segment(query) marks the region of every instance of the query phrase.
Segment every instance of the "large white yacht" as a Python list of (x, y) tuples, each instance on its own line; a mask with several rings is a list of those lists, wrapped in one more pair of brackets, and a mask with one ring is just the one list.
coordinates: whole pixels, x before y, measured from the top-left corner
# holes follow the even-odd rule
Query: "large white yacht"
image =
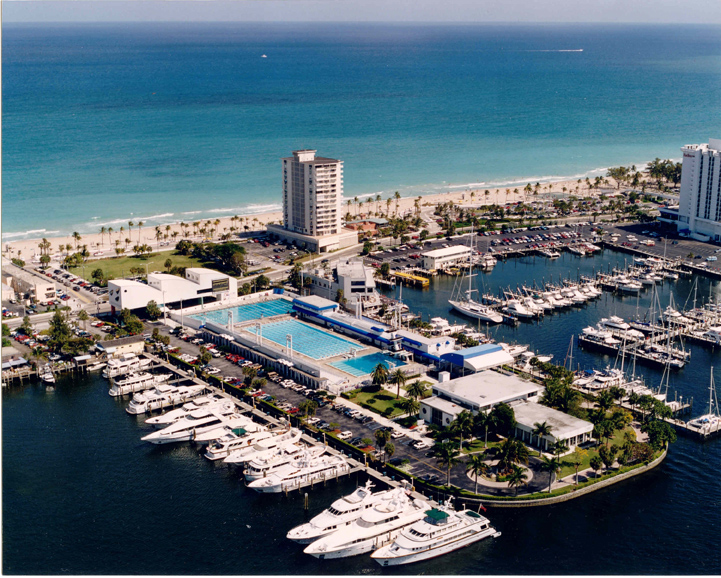
[(194, 412), (161, 430), (148, 434), (140, 439), (155, 444), (163, 444), (184, 441), (209, 441), (222, 435), (222, 431), (214, 437), (208, 437), (208, 434), (217, 432), (225, 426), (240, 427), (251, 420), (247, 417), (234, 412), (225, 414), (215, 410), (199, 409)]
[(265, 426), (254, 424), (255, 427), (242, 428), (242, 430), (236, 431), (230, 431), (218, 438), (208, 446), (204, 454), (206, 458), (212, 461), (223, 459), (228, 456), (230, 452), (245, 447), (251, 446), (261, 440), (272, 437), (273, 433)]
[(362, 516), (349, 525), (342, 528), (315, 541), (305, 548), (304, 552), (320, 559), (342, 558), (366, 553), (381, 547), (395, 539), (403, 528), (422, 519), (430, 506), (426, 501), (408, 496), (402, 488), (397, 488), (392, 499), (382, 501), (364, 512)]
[(225, 463), (238, 464), (244, 463), (256, 459), (265, 457), (273, 454), (277, 448), (283, 449), (297, 443), (302, 438), (302, 431), (296, 428), (291, 428), (283, 433), (261, 440), (249, 447), (233, 450), (224, 460)]
[(145, 391), (136, 393), (126, 409), (129, 414), (136, 415), (184, 402), (192, 399), (202, 394), (205, 388), (203, 385), (181, 386), (173, 386), (166, 384), (161, 384), (149, 391)]
[(356, 520), (367, 510), (384, 501), (392, 500), (395, 495), (394, 490), (386, 490), (378, 492), (372, 492), (373, 484), (369, 479), (364, 486), (358, 488), (352, 493), (333, 502), (331, 506), (304, 524), (295, 527), (288, 532), (287, 538), (301, 544), (308, 544), (339, 529), (351, 524)]
[(709, 390), (709, 400), (708, 413), (697, 418), (691, 420), (686, 424), (692, 427), (698, 429), (700, 433), (708, 435), (708, 434), (721, 430), (721, 415), (718, 408), (718, 402), (713, 379), (713, 367), (711, 367), (711, 374)]
[(115, 397), (131, 394), (132, 393), (150, 389), (169, 380), (171, 376), (170, 374), (160, 374), (154, 375), (147, 372), (142, 372), (138, 373), (132, 373), (123, 379), (113, 380), (108, 394)]
[(503, 309), (503, 311), (510, 315), (520, 318), (529, 319), (533, 318), (535, 315), (535, 313), (526, 308), (523, 304), (516, 300), (511, 300), (507, 302), (507, 305)]
[(139, 371), (148, 368), (153, 362), (147, 358), (141, 358), (132, 353), (128, 353), (116, 358), (108, 359), (107, 365), (103, 371), (102, 376), (106, 378), (115, 377), (133, 371)]
[(313, 446), (307, 447), (300, 444), (295, 444), (278, 450), (273, 454), (264, 458), (258, 458), (248, 462), (243, 472), (246, 480), (249, 482), (266, 477), (280, 470), (288, 464), (294, 463), (301, 459), (310, 459), (321, 455), (326, 451), (326, 446)]
[(234, 411), (235, 407), (233, 402), (219, 396), (212, 395), (199, 397), (187, 403), (180, 407), (165, 413), (161, 415), (150, 418), (145, 421), (146, 424), (151, 425), (157, 428), (162, 428), (173, 423), (195, 411), (201, 409), (215, 409), (230, 412)]
[(403, 565), (436, 557), (454, 551), (491, 536), (496, 537), (501, 536), (485, 517), (471, 510), (454, 511), (448, 504), (428, 511), (423, 519), (403, 529), (392, 543), (382, 547), (372, 553), (371, 557), (383, 566)]
[(339, 455), (325, 454), (317, 457), (305, 456), (292, 463), (287, 464), (268, 476), (249, 483), (248, 487), (260, 493), (280, 493), (287, 490), (297, 489), (316, 482), (320, 482), (346, 474), (350, 471), (350, 465), (346, 459)]
[(626, 331), (632, 328), (631, 327), (630, 324), (624, 321), (623, 318), (616, 316), (611, 316), (607, 318), (603, 318), (597, 323), (601, 327), (622, 331)]

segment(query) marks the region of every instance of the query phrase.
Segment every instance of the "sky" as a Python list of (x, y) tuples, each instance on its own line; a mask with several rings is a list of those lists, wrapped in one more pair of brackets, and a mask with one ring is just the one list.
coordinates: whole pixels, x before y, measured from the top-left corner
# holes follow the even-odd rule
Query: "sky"
[(194, 0), (5, 0), (1, 2), (3, 23), (20, 22), (194, 21), (267, 21), (432, 22), (560, 22), (687, 23), (721, 24), (721, 0), (696, 0), (689, 2), (678, 0)]

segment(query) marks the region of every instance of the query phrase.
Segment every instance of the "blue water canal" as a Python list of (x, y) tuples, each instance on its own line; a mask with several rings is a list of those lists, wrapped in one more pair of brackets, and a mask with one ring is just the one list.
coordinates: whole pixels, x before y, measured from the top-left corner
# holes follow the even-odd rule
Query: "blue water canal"
[[(11, 574), (415, 574), (721, 574), (720, 528), (721, 490), (718, 473), (721, 462), (721, 439), (702, 443), (680, 437), (662, 466), (650, 473), (575, 501), (550, 507), (487, 511), (503, 535), (439, 559), (398, 570), (382, 569), (366, 556), (337, 561), (319, 561), (302, 553), (302, 549), (285, 538), (286, 531), (305, 519), (301, 497), (261, 496), (247, 489), (233, 470), (204, 460), (192, 446), (156, 447), (139, 441), (148, 428), (124, 411), (126, 402), (108, 397), (106, 381), (97, 376), (61, 378), (53, 394), (38, 385), (17, 386), (3, 390), (3, 572)], [(636, 299), (604, 296), (596, 302), (559, 315), (547, 316), (541, 323), (491, 329), (496, 339), (530, 343), (533, 350), (564, 359), (571, 334), (609, 314), (635, 314)], [(553, 263), (531, 258), (500, 262), (493, 272), (482, 277), (487, 289), (584, 272), (624, 260), (624, 256), (607, 252), (602, 258), (584, 259), (566, 256)], [(710, 365), (720, 363), (721, 355), (691, 344), (692, 362), (671, 378), (671, 390), (695, 398), (697, 414), (703, 411)], [(437, 278), (431, 291), (404, 289), (402, 298), (415, 310), (423, 310), (424, 317), (448, 313), (446, 301), (454, 280)], [(310, 516), (355, 486), (356, 478), (310, 492)], [(682, 303), (693, 283), (689, 279), (659, 287), (663, 305), (671, 290)], [(574, 357), (582, 367), (602, 366), (614, 360), (576, 351)], [(700, 278), (697, 298), (718, 292), (718, 285)], [(639, 366), (637, 371), (658, 382), (660, 371)], [(642, 296), (638, 307), (643, 311), (649, 296)]]

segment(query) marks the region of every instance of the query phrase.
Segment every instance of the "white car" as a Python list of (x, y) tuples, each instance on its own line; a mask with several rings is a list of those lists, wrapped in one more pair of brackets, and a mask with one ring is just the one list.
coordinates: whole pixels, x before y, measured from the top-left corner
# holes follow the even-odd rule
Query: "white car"
[(431, 447), (428, 443), (422, 440), (417, 440), (411, 444), (412, 447), (418, 450), (427, 449)]
[(398, 439), (402, 437), (404, 437), (405, 434), (404, 433), (397, 430), (394, 430), (391, 434), (391, 438), (394, 439)]
[(706, 261), (711, 261), (709, 262), (717, 261), (718, 259), (717, 257), (712, 255), (706, 258)]
[(343, 440), (347, 440), (353, 437), (353, 433), (349, 430), (347, 430), (340, 433), (336, 436), (337, 438)]

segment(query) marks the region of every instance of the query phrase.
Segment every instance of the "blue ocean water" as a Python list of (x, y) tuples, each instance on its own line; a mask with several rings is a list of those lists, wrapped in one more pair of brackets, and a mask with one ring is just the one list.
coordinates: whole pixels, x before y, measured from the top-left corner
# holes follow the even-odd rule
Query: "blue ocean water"
[(605, 167), (680, 156), (679, 147), (721, 134), (721, 26), (257, 24), (224, 24), (4, 25), (2, 43), (3, 87), (3, 240), (72, 232), (97, 232), (102, 225), (117, 227), (132, 218), (148, 225), (269, 210), (281, 204), (279, 158), (298, 148), (312, 148), (345, 161), (345, 195), (412, 195), (555, 177), (605, 173)]

